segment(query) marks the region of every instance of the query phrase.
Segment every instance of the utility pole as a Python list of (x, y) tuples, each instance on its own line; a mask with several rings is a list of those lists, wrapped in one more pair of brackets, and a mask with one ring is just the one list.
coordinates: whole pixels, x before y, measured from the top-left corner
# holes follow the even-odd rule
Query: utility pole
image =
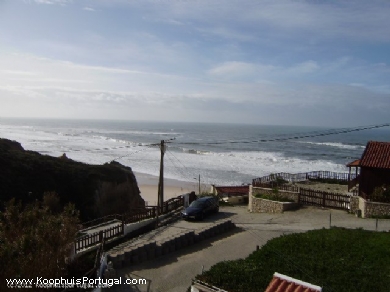
[(163, 213), (164, 193), (164, 187), (163, 162), (163, 158), (166, 150), (165, 141), (163, 140), (161, 140), (160, 149), (161, 153), (160, 166), (160, 172), (158, 188), (158, 205), (159, 213), (161, 214)]
[(200, 173), (199, 176), (199, 196), (201, 192), (201, 188), (200, 177)]

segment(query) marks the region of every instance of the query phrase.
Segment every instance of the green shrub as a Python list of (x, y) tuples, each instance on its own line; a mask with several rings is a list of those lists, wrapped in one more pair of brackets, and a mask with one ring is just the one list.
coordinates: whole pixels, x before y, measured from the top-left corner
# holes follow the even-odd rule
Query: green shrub
[(344, 185), (348, 185), (348, 181), (344, 181), (336, 179), (326, 178), (309, 178), (309, 181), (319, 182), (320, 183), (335, 184)]
[(294, 202), (294, 200), (292, 200), (280, 193), (279, 194), (279, 190), (276, 188), (275, 187), (272, 191), (272, 194), (262, 193), (255, 194), (255, 197), (258, 198), (264, 199), (281, 202)]
[[(6, 205), (4, 212), (0, 212), (0, 278), (3, 279), (31, 279), (39, 277), (46, 279), (52, 279), (68, 276), (67, 267), (68, 269), (67, 259), (70, 255), (75, 234), (78, 228), (78, 212), (73, 205), (68, 205), (62, 210), (58, 210), (55, 204), (44, 205), (49, 202), (58, 202), (58, 197), (54, 194), (47, 194), (43, 204), (37, 201), (24, 207), (24, 209), (20, 203), (16, 204), (14, 200), (9, 201)], [(0, 291), (5, 291), (6, 281), (0, 281)], [(40, 290), (33, 287), (33, 291)]]
[(373, 201), (386, 202), (390, 202), (390, 185), (383, 185), (379, 187), (377, 187), (375, 188), (371, 196), (371, 197)]

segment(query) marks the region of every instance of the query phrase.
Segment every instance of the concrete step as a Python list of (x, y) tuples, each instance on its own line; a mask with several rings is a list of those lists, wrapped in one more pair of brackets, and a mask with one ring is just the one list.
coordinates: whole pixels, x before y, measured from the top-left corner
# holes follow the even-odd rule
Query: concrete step
[(108, 252), (108, 261), (111, 262), (114, 269), (135, 265), (173, 252), (194, 244), (201, 241), (226, 232), (234, 228), (235, 224), (229, 219), (215, 222), (215, 224), (209, 225), (197, 230), (189, 230), (187, 229), (179, 231), (175, 234), (171, 234), (165, 237), (160, 236), (158, 240), (149, 240), (151, 241), (143, 240), (133, 241), (132, 244), (122, 245), (120, 248), (116, 247)]

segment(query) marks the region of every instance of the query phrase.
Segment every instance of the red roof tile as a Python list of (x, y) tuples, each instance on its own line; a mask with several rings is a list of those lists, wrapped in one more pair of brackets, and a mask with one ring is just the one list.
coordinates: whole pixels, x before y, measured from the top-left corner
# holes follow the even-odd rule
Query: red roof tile
[(385, 168), (390, 169), (390, 142), (383, 142), (369, 141), (364, 151), (360, 160), (360, 166), (362, 167)]
[(249, 186), (217, 186), (219, 187), (215, 187), (218, 193), (221, 194), (227, 194), (225, 193), (233, 194), (237, 194), (248, 195), (249, 193)]
[(360, 159), (356, 160), (355, 160), (351, 162), (346, 165), (348, 167), (356, 167), (360, 166)]
[(289, 277), (282, 274), (276, 273), (275, 273), (273, 277), (273, 278), (265, 291), (266, 292), (321, 292), (322, 288), (318, 286)]

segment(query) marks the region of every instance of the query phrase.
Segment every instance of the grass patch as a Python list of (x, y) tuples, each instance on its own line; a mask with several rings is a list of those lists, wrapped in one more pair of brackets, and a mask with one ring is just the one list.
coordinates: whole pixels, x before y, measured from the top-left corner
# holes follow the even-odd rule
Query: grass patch
[(339, 228), (315, 230), (304, 233), (286, 235), (270, 240), (260, 250), (253, 253), (245, 259), (221, 262), (215, 265), (208, 271), (195, 278), (231, 292), (256, 291), (264, 291), (272, 278), (273, 274), (277, 272), (323, 287), (323, 291), (342, 291), (346, 292), (371, 291), (389, 291), (390, 281), (390, 237), (388, 233), (367, 231), (359, 229), (352, 230)]
[(371, 218), (376, 219), (390, 219), (390, 215), (373, 215), (375, 216), (371, 216)]
[(348, 185), (348, 181), (339, 180), (335, 179), (327, 178), (328, 179), (322, 178), (309, 178), (309, 181), (321, 183), (334, 184), (344, 185)]
[(255, 194), (255, 197), (258, 198), (270, 200), (280, 202), (295, 202), (295, 201), (287, 197), (281, 193), (280, 193), (278, 188), (273, 188), (272, 191), (272, 193), (259, 193)]

